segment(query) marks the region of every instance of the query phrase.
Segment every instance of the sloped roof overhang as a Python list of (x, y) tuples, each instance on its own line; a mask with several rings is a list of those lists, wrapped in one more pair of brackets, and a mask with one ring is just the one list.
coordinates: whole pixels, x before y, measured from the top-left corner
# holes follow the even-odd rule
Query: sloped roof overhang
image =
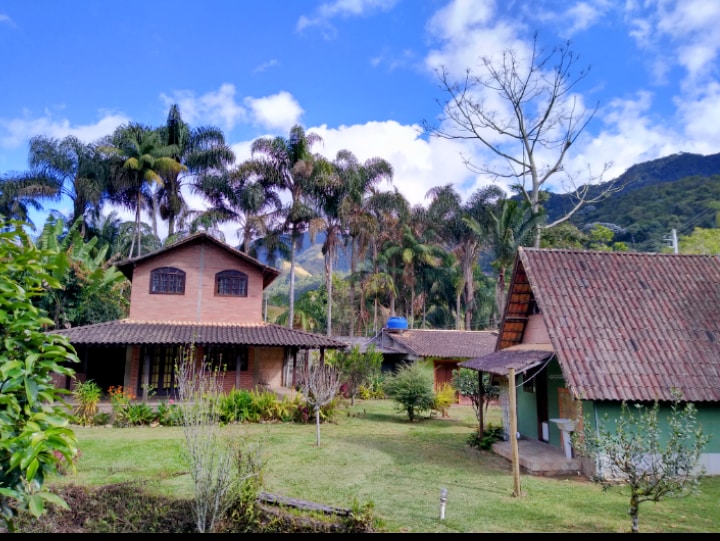
[(300, 349), (345, 349), (347, 344), (325, 336), (268, 323), (248, 324), (181, 322), (149, 322), (122, 320), (108, 322), (72, 328), (49, 331), (48, 334), (59, 334), (67, 337), (73, 345), (115, 346), (120, 345), (185, 345), (189, 344), (204, 345), (219, 344), (276, 347), (296, 347)]
[(510, 367), (514, 369), (516, 373), (523, 373), (540, 365), (555, 355), (552, 347), (540, 344), (534, 344), (531, 346), (514, 346), (497, 351), (484, 356), (457, 363), (459, 367), (506, 377), (508, 376)]

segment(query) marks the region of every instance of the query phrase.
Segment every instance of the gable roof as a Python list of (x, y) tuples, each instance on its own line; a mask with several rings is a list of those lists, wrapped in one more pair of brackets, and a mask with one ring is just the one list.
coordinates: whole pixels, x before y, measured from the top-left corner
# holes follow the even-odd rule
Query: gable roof
[(178, 247), (207, 242), (214, 244), (235, 256), (256, 267), (262, 272), (263, 278), (263, 289), (270, 285), (282, 272), (274, 268), (263, 264), (259, 261), (221, 241), (208, 233), (203, 231), (190, 235), (164, 247), (144, 255), (128, 259), (118, 262), (115, 266), (132, 282), (134, 268), (139, 262), (143, 262), (178, 248)]
[(720, 401), (720, 259), (714, 256), (608, 252), (521, 248), (517, 255), (497, 348), (503, 349), (521, 342), (525, 325), (534, 303), (542, 314), (550, 340), (568, 386), (577, 398), (596, 400), (631, 400), (638, 401), (673, 400), (672, 388), (680, 389), (686, 401)]
[(199, 345), (220, 344), (277, 347), (297, 347), (301, 349), (315, 349), (319, 348), (340, 349), (346, 348), (346, 344), (328, 337), (273, 324), (264, 323), (248, 324), (179, 322), (146, 322), (126, 320), (117, 320), (107, 322), (51, 331), (47, 334), (59, 334), (67, 337), (73, 345), (100, 345), (104, 346), (127, 345), (182, 345), (195, 344)]
[(426, 329), (414, 329), (391, 332), (384, 329), (371, 342), (383, 352), (408, 353), (418, 357), (461, 358), (470, 358), (486, 354), (494, 350), (497, 339), (497, 331), (430, 330)]

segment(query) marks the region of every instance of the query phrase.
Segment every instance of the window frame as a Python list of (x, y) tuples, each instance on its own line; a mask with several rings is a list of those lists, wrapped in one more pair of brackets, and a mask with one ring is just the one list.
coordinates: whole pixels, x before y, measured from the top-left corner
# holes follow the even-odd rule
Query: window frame
[[(168, 266), (163, 266), (150, 270), (149, 294), (170, 295), (185, 295), (186, 275), (185, 271), (176, 267)], [(165, 281), (164, 282), (167, 287), (172, 282), (167, 278), (171, 276), (176, 277), (176, 281), (180, 279), (180, 288), (175, 287), (174, 291), (155, 289), (156, 281), (158, 285), (162, 285), (163, 281), (161, 278), (158, 282), (155, 276), (165, 276)]]
[[(234, 269), (229, 269), (220, 271), (215, 274), (215, 280), (214, 295), (217, 297), (248, 297), (249, 283), (249, 279), (247, 274), (241, 271)], [(224, 283), (224, 292), (220, 292), (221, 281), (228, 281), (230, 284)], [(234, 291), (236, 284), (237, 286), (237, 292)]]

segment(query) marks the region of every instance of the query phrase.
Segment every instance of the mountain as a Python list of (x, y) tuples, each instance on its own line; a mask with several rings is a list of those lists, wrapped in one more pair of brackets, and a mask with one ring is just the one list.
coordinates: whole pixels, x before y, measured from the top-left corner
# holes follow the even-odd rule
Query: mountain
[[(720, 154), (706, 155), (680, 153), (634, 165), (616, 180), (625, 186), (622, 190), (597, 203), (585, 205), (569, 221), (583, 230), (596, 223), (608, 224), (616, 233), (614, 240), (625, 242), (634, 251), (661, 251), (666, 245), (673, 229), (680, 235), (689, 235), (695, 227), (716, 227), (717, 204), (720, 200)], [(572, 206), (572, 198), (566, 194), (552, 194), (545, 205), (549, 221), (556, 219)], [(596, 186), (590, 194), (597, 194), (607, 183)]]

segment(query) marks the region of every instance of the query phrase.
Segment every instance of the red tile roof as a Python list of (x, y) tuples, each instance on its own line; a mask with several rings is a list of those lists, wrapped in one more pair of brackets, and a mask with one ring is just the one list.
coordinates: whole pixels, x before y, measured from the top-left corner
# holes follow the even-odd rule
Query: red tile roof
[(398, 350), (399, 353), (404, 350), (419, 357), (462, 358), (468, 358), (477, 357), (494, 351), (497, 340), (497, 331), (425, 330), (412, 329), (395, 332), (384, 331), (373, 341), (381, 349)]
[(577, 397), (594, 400), (635, 400), (639, 401), (672, 400), (672, 388), (680, 389), (687, 401), (720, 401), (720, 259), (714, 256), (580, 251), (521, 248), (518, 253), (504, 319), (500, 329), (499, 350), (522, 341), (523, 317), (528, 317), (532, 297), (543, 316), (551, 342), (568, 386)]
[(522, 373), (543, 363), (553, 357), (554, 353), (551, 347), (543, 347), (543, 345), (538, 345), (534, 348), (530, 346), (526, 347), (520, 345), (493, 352), (487, 355), (458, 363), (458, 367), (470, 369), (497, 375), (506, 376), (509, 374), (509, 368), (515, 369), (516, 373)]
[(146, 322), (122, 320), (108, 322), (52, 331), (50, 332), (69, 337), (71, 344), (100, 345), (151, 345), (189, 344), (194, 343), (199, 345), (214, 344), (229, 344), (259, 346), (296, 347), (303, 349), (325, 348), (334, 349), (344, 349), (346, 344), (328, 337), (272, 324), (247, 324), (176, 322)]

